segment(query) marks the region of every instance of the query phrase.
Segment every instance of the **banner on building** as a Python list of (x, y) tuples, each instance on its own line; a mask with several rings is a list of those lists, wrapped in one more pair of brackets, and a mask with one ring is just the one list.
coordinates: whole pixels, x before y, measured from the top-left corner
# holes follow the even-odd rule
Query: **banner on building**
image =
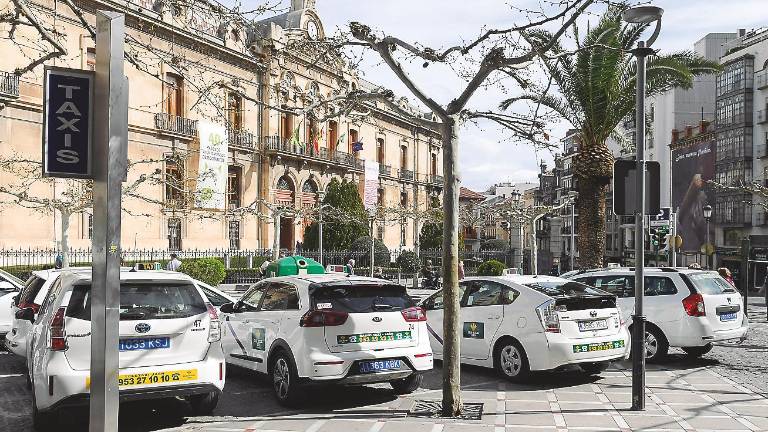
[(94, 72), (46, 66), (44, 70), (43, 133), (43, 176), (50, 177), (79, 178), (93, 178), (91, 157), (92, 153), (93, 129)]
[(371, 160), (365, 160), (364, 194), (363, 199), (364, 208), (370, 212), (374, 210), (377, 204), (378, 199), (379, 173), (379, 163)]
[[(699, 251), (706, 242), (707, 234), (707, 224), (703, 214), (703, 207), (708, 204), (714, 207), (715, 199), (714, 192), (707, 182), (714, 179), (715, 167), (715, 156), (716, 144), (714, 139), (709, 139), (681, 148), (672, 150), (672, 207), (677, 209), (677, 234), (681, 236), (683, 240), (682, 251)], [(710, 226), (710, 241), (714, 240), (714, 222)]]
[(196, 206), (199, 208), (225, 210), (226, 206), (226, 192), (228, 173), (227, 157), (228, 151), (225, 126), (208, 122), (200, 121), (198, 127), (200, 139), (200, 145), (196, 199)]

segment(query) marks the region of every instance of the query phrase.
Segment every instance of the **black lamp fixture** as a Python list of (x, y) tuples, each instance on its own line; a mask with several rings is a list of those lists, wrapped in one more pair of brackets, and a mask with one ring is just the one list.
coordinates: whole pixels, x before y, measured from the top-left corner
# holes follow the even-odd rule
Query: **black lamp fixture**
[(703, 215), (705, 219), (705, 220), (709, 221), (711, 218), (713, 209), (712, 208), (709, 204), (705, 204), (702, 209), (703, 211)]

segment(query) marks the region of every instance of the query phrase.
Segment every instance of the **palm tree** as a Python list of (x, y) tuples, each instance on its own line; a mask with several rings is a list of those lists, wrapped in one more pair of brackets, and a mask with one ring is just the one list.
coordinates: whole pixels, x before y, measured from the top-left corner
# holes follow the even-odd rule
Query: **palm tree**
[[(500, 106), (506, 110), (515, 102), (523, 100), (548, 108), (578, 129), (579, 153), (574, 157), (573, 168), (579, 194), (576, 203), (579, 215), (578, 232), (579, 264), (581, 268), (593, 268), (602, 266), (605, 249), (605, 198), (608, 184), (612, 177), (613, 155), (607, 145), (607, 140), (614, 135), (619, 123), (633, 113), (635, 108), (636, 64), (634, 56), (629, 52), (636, 44), (649, 24), (627, 24), (622, 22), (621, 13), (627, 5), (615, 5), (608, 8), (594, 28), (588, 28), (585, 37), (581, 40), (578, 28), (574, 26), (573, 35), (577, 45), (575, 53), (569, 53), (559, 44), (548, 52), (540, 54), (541, 62), (550, 76), (552, 87), (559, 88), (559, 95), (549, 91), (550, 86), (540, 91), (530, 89), (528, 94), (505, 100)], [(687, 89), (692, 87), (694, 76), (714, 73), (720, 70), (719, 64), (705, 59), (689, 51), (647, 57), (646, 96), (658, 95), (676, 87)], [(532, 45), (544, 46), (542, 41), (549, 40), (545, 31), (526, 35)]]

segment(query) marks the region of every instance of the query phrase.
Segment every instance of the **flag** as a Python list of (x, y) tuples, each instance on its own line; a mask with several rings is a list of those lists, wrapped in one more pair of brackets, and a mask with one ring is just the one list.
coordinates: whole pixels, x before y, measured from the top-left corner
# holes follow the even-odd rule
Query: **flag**
[(360, 141), (356, 142), (355, 141), (352, 145), (352, 150), (355, 152), (359, 152), (363, 150), (363, 143)]
[(295, 145), (301, 148), (305, 147), (304, 143), (301, 141), (300, 136), (300, 131), (303, 123), (303, 119), (299, 124), (294, 130), (293, 134), (291, 138), (291, 144)]
[(321, 136), (323, 136), (325, 132), (324, 127), (319, 133), (315, 134), (313, 141), (314, 151), (315, 149), (316, 154), (319, 154), (320, 140)]
[(346, 141), (346, 133), (343, 133), (339, 138), (337, 141), (336, 145), (337, 149)]

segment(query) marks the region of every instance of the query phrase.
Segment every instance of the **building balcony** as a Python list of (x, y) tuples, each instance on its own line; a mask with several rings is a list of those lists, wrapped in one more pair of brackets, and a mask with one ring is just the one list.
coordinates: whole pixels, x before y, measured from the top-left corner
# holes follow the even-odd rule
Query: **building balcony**
[(470, 240), (475, 240), (479, 239), (478, 233), (478, 229), (468, 227), (464, 227), (463, 232), (463, 237), (465, 241)]
[(398, 177), (402, 180), (411, 181), (415, 180), (414, 179), (414, 173), (413, 171), (401, 168), (399, 171)]
[(12, 98), (19, 98), (19, 86), (20, 80), (18, 75), (12, 73), (0, 71), (0, 96)]
[(444, 177), (439, 175), (429, 175), (428, 178), (428, 182), (433, 185), (440, 186), (442, 187), (444, 184)]
[(234, 147), (249, 150), (255, 150), (256, 141), (254, 135), (247, 130), (240, 128), (227, 127), (227, 131), (228, 143), (230, 147)]
[(164, 113), (155, 113), (155, 126), (158, 130), (175, 135), (191, 138), (197, 136), (197, 129), (198, 121), (182, 117)]
[(391, 165), (389, 165), (379, 164), (379, 175), (382, 176), (391, 176), (392, 169)]
[(324, 148), (315, 149), (312, 145), (301, 143), (291, 142), (290, 138), (282, 138), (278, 136), (263, 137), (261, 147), (264, 152), (295, 158), (304, 159), (309, 159), (321, 162), (328, 162), (353, 169), (362, 170), (363, 161), (346, 152)]
[(755, 79), (754, 84), (757, 89), (763, 89), (768, 88), (768, 69), (764, 69), (760, 71), (758, 71), (755, 75)]

